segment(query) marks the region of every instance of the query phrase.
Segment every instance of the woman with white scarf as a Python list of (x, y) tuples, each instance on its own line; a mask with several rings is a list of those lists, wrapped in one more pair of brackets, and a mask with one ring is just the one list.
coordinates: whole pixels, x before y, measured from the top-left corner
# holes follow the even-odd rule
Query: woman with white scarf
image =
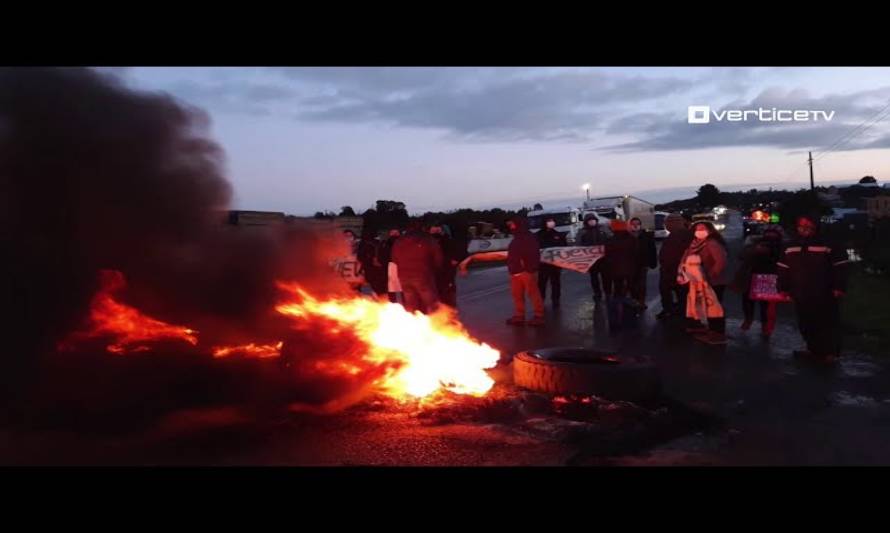
[(694, 239), (685, 252), (681, 261), (678, 276), (678, 282), (689, 287), (686, 306), (686, 316), (697, 321), (707, 318), (707, 327), (699, 322), (699, 326), (687, 328), (687, 332), (694, 333), (696, 340), (710, 344), (726, 344), (724, 310), (721, 304), (725, 287), (729, 283), (726, 244), (719, 232), (708, 222), (697, 222), (693, 227)]

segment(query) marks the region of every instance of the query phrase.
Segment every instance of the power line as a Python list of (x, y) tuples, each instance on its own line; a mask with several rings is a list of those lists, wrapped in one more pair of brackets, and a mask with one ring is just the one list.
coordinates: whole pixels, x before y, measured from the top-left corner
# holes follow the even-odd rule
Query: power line
[(890, 100), (888, 103), (876, 113), (860, 124), (855, 128), (839, 138), (834, 143), (824, 150), (818, 153), (814, 161), (818, 160), (843, 146), (857, 136), (860, 135), (885, 118), (890, 115)]

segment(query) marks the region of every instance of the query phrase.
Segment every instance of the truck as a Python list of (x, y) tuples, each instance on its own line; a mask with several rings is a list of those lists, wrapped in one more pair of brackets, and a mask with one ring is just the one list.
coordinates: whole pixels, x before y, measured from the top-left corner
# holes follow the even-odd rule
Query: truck
[(601, 219), (630, 221), (633, 217), (641, 220), (643, 229), (650, 231), (655, 231), (655, 205), (630, 195), (623, 195), (590, 199), (583, 202), (582, 207), (584, 213), (593, 212)]
[(537, 210), (529, 211), (527, 215), (529, 229), (533, 234), (544, 228), (547, 219), (553, 218), (556, 223), (556, 230), (566, 234), (567, 243), (574, 244), (578, 238), (580, 233), (583, 228), (583, 218), (580, 209), (566, 206), (562, 208), (541, 209)]

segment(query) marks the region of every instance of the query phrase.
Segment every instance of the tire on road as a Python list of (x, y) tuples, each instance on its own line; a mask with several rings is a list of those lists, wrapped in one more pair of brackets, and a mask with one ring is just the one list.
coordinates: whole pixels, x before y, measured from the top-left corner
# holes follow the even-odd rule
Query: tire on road
[(594, 395), (614, 401), (627, 401), (636, 402), (655, 399), (661, 391), (661, 384), (657, 367), (647, 360), (620, 359), (610, 354), (585, 348), (551, 348), (521, 352), (512, 359), (514, 384), (525, 389), (556, 395)]

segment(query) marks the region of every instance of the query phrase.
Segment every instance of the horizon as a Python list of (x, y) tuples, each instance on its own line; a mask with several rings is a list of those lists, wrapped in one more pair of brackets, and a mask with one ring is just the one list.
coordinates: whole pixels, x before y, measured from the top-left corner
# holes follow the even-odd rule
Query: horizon
[[(250, 67), (133, 67), (99, 69), (135, 90), (166, 93), (182, 103), (206, 112), (209, 135), (225, 152), (224, 170), (235, 191), (231, 209), (271, 210), (304, 215), (350, 206), (362, 212), (379, 199), (398, 199), (417, 212), (454, 210), (458, 208), (559, 201), (582, 195), (581, 184), (590, 183), (595, 196), (683, 190), (709, 182), (722, 189), (756, 187), (758, 183), (808, 186), (807, 152), (813, 151), (816, 183), (852, 181), (862, 176), (890, 177), (890, 125), (890, 68), (884, 67), (495, 67), (491, 68), (419, 67)], [(745, 110), (772, 109), (830, 113), (831, 120), (784, 122), (750, 119)], [(692, 107), (706, 107), (714, 118), (705, 124), (693, 120)]]

